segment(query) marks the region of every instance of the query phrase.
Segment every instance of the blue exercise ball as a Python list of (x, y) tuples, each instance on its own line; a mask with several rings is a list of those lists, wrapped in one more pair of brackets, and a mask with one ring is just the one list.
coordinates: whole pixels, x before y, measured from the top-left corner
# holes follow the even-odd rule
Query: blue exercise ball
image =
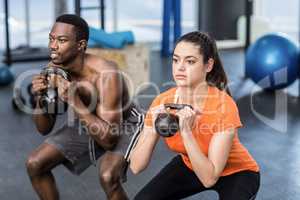
[(253, 44), (249, 47), (246, 53), (246, 75), (250, 78), (256, 83), (263, 88), (267, 90), (272, 90), (281, 89), (286, 87), (291, 84), (297, 79), (299, 70), (299, 50), (296, 44), (289, 39), (283, 35), (279, 34), (269, 34), (260, 38)]
[(13, 83), (14, 77), (12, 73), (9, 68), (10, 67), (4, 66), (0, 66), (0, 86), (4, 86), (10, 84), (12, 81)]

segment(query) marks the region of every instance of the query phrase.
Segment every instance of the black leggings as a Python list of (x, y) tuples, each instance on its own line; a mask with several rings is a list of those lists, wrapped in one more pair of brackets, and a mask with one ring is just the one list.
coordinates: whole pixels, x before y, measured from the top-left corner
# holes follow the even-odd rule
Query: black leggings
[(181, 199), (195, 194), (207, 190), (215, 190), (219, 195), (220, 200), (254, 200), (258, 191), (260, 183), (260, 174), (255, 172), (249, 171), (244, 171), (233, 174), (228, 176), (220, 177), (216, 184), (211, 188), (205, 188), (199, 180), (194, 172), (187, 167), (183, 162), (181, 156), (177, 156), (172, 159), (172, 161), (165, 166), (135, 197), (136, 200), (169, 200)]

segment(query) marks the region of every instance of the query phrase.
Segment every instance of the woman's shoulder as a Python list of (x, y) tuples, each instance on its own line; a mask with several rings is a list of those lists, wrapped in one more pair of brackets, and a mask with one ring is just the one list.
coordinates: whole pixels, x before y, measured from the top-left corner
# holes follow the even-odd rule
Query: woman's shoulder
[(176, 93), (176, 87), (173, 87), (165, 91), (158, 94), (155, 98), (155, 100), (164, 101), (164, 102), (169, 101), (171, 101), (174, 97)]
[(210, 95), (211, 95), (220, 99), (223, 98), (225, 100), (232, 100), (234, 101), (230, 94), (227, 93), (226, 89), (222, 90), (218, 88), (215, 86), (209, 86), (209, 88), (210, 92), (209, 90)]
[(176, 87), (172, 87), (174, 88), (171, 88), (165, 91), (158, 94), (154, 94), (154, 97), (150, 106), (150, 107), (154, 107), (159, 105), (167, 103), (171, 103), (174, 102), (174, 98), (176, 91)]
[(170, 88), (165, 91), (160, 93), (159, 96), (163, 97), (175, 95), (176, 91), (177, 88), (175, 87), (171, 87), (173, 88)]
[(221, 90), (218, 88), (214, 86), (210, 86), (209, 98), (209, 102), (213, 105), (217, 107), (223, 106), (228, 107), (236, 107), (236, 103), (234, 99), (228, 94), (226, 90)]

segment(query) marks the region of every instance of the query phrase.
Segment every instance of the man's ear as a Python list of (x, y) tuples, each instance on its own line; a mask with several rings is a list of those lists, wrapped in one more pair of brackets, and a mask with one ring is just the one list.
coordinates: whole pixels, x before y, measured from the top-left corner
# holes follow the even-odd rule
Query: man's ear
[(85, 40), (80, 40), (79, 43), (79, 47), (77, 48), (81, 51), (82, 49), (83, 51), (86, 50), (87, 46), (87, 41)]
[(208, 74), (211, 70), (212, 71), (214, 64), (214, 59), (210, 58), (209, 59), (206, 65), (206, 71)]

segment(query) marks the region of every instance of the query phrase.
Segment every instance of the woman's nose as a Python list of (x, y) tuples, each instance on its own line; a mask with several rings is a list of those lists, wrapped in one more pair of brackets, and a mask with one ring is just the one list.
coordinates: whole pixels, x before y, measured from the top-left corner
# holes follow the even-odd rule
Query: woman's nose
[(179, 71), (185, 71), (185, 67), (183, 62), (179, 62), (181, 63), (178, 63), (178, 67), (177, 67)]

